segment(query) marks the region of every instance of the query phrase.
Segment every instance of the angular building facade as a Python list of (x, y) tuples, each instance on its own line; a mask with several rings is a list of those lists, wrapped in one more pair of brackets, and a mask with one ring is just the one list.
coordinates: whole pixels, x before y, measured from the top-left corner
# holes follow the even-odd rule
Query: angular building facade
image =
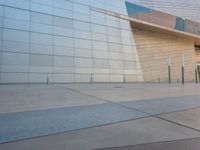
[[(132, 0), (39, 0), (0, 0), (0, 35), (1, 39), (0, 46), (0, 83), (64, 83), (87, 82), (168, 82), (168, 60), (170, 57), (171, 71), (171, 80), (175, 82), (181, 80), (181, 68), (184, 56), (185, 81), (193, 81), (195, 78), (195, 68), (198, 68), (198, 55), (195, 51), (195, 45), (198, 52), (200, 35), (199, 25), (196, 21), (200, 21), (198, 15), (199, 9), (195, 9), (199, 4), (197, 0), (194, 4), (186, 5), (187, 1), (178, 1), (180, 5), (166, 1)], [(187, 8), (191, 6), (191, 10)], [(171, 7), (180, 9), (173, 9)]]

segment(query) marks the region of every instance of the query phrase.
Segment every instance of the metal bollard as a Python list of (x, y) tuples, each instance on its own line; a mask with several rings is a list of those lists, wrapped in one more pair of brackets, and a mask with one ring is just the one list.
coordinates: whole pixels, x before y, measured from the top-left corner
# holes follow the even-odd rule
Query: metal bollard
[(171, 59), (169, 55), (168, 60), (168, 81), (170, 85), (171, 82)]
[(94, 83), (93, 82), (93, 75), (91, 73), (90, 78), (90, 84)]
[(183, 85), (185, 81), (184, 80), (184, 67), (183, 65), (181, 71), (182, 69), (182, 83)]
[(197, 68), (196, 70), (195, 68), (195, 82), (197, 85), (198, 81)]
[(171, 66), (169, 64), (168, 69), (168, 79), (170, 85), (171, 82)]
[(47, 73), (47, 84), (49, 84), (49, 73)]
[(182, 83), (183, 85), (185, 81), (183, 80), (185, 80), (184, 77), (184, 68), (185, 64), (184, 66), (185, 61), (185, 57), (183, 53), (182, 58), (182, 66), (181, 70), (182, 74)]

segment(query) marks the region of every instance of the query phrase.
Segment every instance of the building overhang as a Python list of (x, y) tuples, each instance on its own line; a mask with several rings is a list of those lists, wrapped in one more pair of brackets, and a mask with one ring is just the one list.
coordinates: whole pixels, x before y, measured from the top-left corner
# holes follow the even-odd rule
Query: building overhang
[[(190, 20), (175, 16), (165, 13), (154, 10), (141, 6), (129, 2), (125, 2), (126, 4), (128, 15), (120, 14), (106, 10), (95, 7), (90, 7), (91, 10), (94, 11), (106, 14), (107, 15), (116, 17), (125, 20), (130, 21), (131, 25), (133, 29), (136, 28), (146, 30), (163, 34), (182, 38), (189, 38), (194, 41), (195, 46), (196, 45), (200, 45), (200, 23), (195, 22)], [(134, 8), (134, 10), (132, 10), (132, 6), (131, 5), (138, 8)]]
[(194, 40), (195, 44), (196, 45), (200, 45), (200, 36), (198, 35), (193, 34), (181, 31), (175, 29), (169, 28), (159, 25), (151, 23), (144, 21), (142, 21), (138, 19), (130, 18), (130, 22), (133, 29), (134, 31), (134, 28), (150, 31), (163, 34), (171, 36), (174, 36), (182, 38), (189, 38), (193, 40)]
[(181, 37), (190, 38), (194, 40), (196, 45), (200, 45), (200, 23), (189, 20), (182, 17), (176, 16), (148, 8), (143, 6), (137, 5), (133, 3), (126, 1), (125, 2), (129, 18), (130, 21), (133, 28), (138, 28), (155, 32), (158, 32), (163, 34)]

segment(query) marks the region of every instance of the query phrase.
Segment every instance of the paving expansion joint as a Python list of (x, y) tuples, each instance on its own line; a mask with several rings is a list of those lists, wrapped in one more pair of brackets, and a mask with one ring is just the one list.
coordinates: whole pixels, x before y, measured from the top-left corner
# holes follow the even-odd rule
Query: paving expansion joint
[[(55, 133), (47, 135), (45, 135), (34, 137), (18, 140), (7, 142), (1, 143), (0, 145), (8, 143), (12, 143), (21, 141), (25, 140), (29, 140), (39, 138), (55, 135), (60, 134), (69, 133), (82, 130), (90, 129), (94, 128), (99, 127), (110, 125), (124, 122), (136, 120), (146, 118), (153, 117), (170, 123), (175, 124), (179, 126), (181, 126), (189, 129), (194, 130), (198, 132), (200, 132), (200, 130), (187, 126), (180, 124), (176, 122), (165, 119), (161, 117), (159, 117), (159, 115), (168, 114), (175, 112), (179, 112), (188, 110), (200, 108), (200, 107), (196, 107), (185, 109), (183, 109), (179, 111), (174, 111), (167, 113), (163, 113), (155, 115), (151, 114), (141, 110), (139, 110), (135, 108), (130, 107), (114, 102), (101, 98), (85, 93), (78, 90), (72, 89), (67, 87), (59, 86), (58, 87), (72, 91), (78, 93), (94, 98), (105, 102), (120, 106), (124, 108), (126, 108), (130, 110), (137, 111), (149, 115), (147, 116), (146, 116), (134, 119), (130, 119), (116, 122), (112, 123), (108, 123), (103, 125), (100, 125), (89, 127), (78, 129), (73, 130), (69, 131)], [(181, 139), (179, 140), (166, 141), (158, 142), (154, 142), (156, 143), (160, 143), (177, 141), (192, 140), (190, 139)], [(144, 144), (129, 145), (132, 146), (140, 145), (151, 144), (155, 144), (153, 143), (142, 143)], [(200, 139), (200, 137), (196, 137), (198, 138), (191, 138), (194, 139)], [(99, 150), (107, 149), (111, 149), (109, 148), (104, 148), (102, 149)], [(121, 148), (125, 147), (129, 146), (128, 144), (127, 146), (124, 146)], [(120, 148), (121, 147), (114, 147), (116, 148)]]
[[(200, 132), (200, 130), (195, 128), (193, 128), (189, 126), (178, 123), (174, 121), (169, 120), (158, 116), (161, 116), (159, 115), (169, 114), (171, 113), (184, 111), (193, 109), (198, 108), (200, 108), (200, 107), (191, 108), (187, 109), (180, 110), (178, 111), (174, 111), (167, 113), (163, 113), (155, 115), (152, 114), (138, 109), (131, 107), (125, 106), (125, 105), (110, 101), (106, 99), (97, 97), (86, 93), (82, 92), (78, 90), (72, 89), (67, 87), (59, 86), (59, 87), (70, 90), (74, 92), (78, 92), (79, 93), (93, 98), (109, 103), (116, 105), (132, 110), (140, 112), (145, 114), (149, 116), (139, 118), (137, 119), (146, 118), (153, 117), (167, 122), (180, 126), (190, 129), (195, 131)], [(102, 126), (106, 126), (104, 125), (99, 125)], [(110, 124), (114, 124), (116, 123), (112, 123)], [(130, 121), (128, 120), (127, 120), (125, 121)], [(121, 122), (126, 122), (124, 121), (123, 121)], [(136, 119), (135, 119), (134, 120), (138, 120)], [(132, 120), (134, 119), (130, 119)]]
[(153, 142), (140, 144), (130, 145), (125, 146), (113, 147), (104, 148), (96, 149), (93, 150), (112, 150), (120, 148), (133, 147), (133, 148), (139, 146), (151, 145), (156, 144), (173, 143), (171, 142), (183, 142), (195, 140), (200, 140), (200, 137), (196, 137), (198, 138), (183, 139), (173, 140), (165, 141)]

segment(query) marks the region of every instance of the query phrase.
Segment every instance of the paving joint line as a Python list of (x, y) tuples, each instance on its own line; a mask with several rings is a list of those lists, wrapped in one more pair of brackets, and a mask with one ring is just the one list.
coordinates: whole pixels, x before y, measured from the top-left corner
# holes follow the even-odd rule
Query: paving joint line
[[(78, 131), (83, 130), (90, 129), (92, 128), (105, 126), (114, 124), (119, 123), (125, 122), (132, 121), (145, 118), (153, 117), (170, 122), (174, 124), (178, 124), (180, 126), (181, 126), (192, 129), (192, 130), (196, 130), (196, 131), (200, 132), (200, 130), (199, 130), (185, 126), (181, 124), (180, 125), (178, 123), (170, 121), (171, 120), (167, 120), (163, 118), (161, 118), (155, 115), (150, 114), (146, 112), (139, 110), (135, 108), (133, 108), (110, 101), (107, 100), (102, 98), (96, 97), (92, 95), (85, 93), (81, 92), (81, 91), (57, 85), (58, 87), (70, 90), (74, 92), (77, 92), (82, 94), (85, 95), (101, 100), (105, 102), (120, 106), (125, 108), (140, 112), (144, 113), (148, 115), (150, 116), (147, 116), (141, 117), (134, 119), (130, 119), (116, 122), (104, 124), (105, 125), (100, 125), (94, 126), (78, 129), (67, 131), (54, 133), (52, 134), (45, 135), (34, 137), (26, 138), (12, 141), (0, 143), (0, 145), (11, 143), (12, 143), (28, 140), (40, 138), (50, 136), (61, 134), (69, 133)], [(168, 114), (169, 113), (165, 113), (163, 114)], [(200, 108), (200, 107), (196, 107), (199, 108)], [(158, 114), (161, 115), (162, 115), (162, 114)], [(192, 109), (191, 107), (190, 109)], [(171, 111), (170, 113), (172, 113)]]
[(115, 147), (111, 147), (96, 149), (92, 149), (95, 150), (106, 150), (118, 148), (125, 148), (131, 146), (129, 147), (141, 146), (146, 145), (159, 144), (163, 143), (164, 145), (164, 143), (179, 142), (190, 141), (194, 140), (198, 140), (199, 139), (200, 141), (200, 137), (194, 137), (196, 138), (182, 139), (172, 140), (164, 141), (152, 142), (148, 143), (144, 143), (132, 145), (120, 146)]
[[(85, 93), (78, 90), (73, 89), (65, 87), (63, 87), (59, 86), (62, 88), (70, 90), (74, 92), (77, 92), (84, 95), (97, 99), (108, 103), (112, 103), (113, 104), (122, 106), (126, 108), (126, 107), (130, 109), (132, 107), (125, 106), (127, 105), (119, 104), (120, 103), (110, 101), (103, 98), (98, 97)], [(169, 112), (157, 114), (158, 115), (163, 115), (173, 113), (185, 111), (187, 111), (200, 108), (200, 106), (196, 107), (194, 107), (178, 110), (177, 110)], [(178, 98), (176, 97), (165, 97), (168, 98)], [(185, 95), (188, 96), (194, 96), (192, 95)], [(177, 96), (180, 97), (185, 97), (183, 96)], [(200, 96), (200, 95), (194, 95), (196, 96)], [(141, 100), (137, 100), (135, 102), (139, 101)], [(134, 109), (136, 109), (135, 107)]]
[[(62, 132), (58, 132), (46, 135), (42, 135), (34, 137), (22, 138), (22, 139), (10, 141), (1, 143), (0, 144), (1, 145), (5, 144), (18, 142), (28, 140), (40, 138), (51, 136), (62, 134), (71, 133), (71, 132), (75, 132), (83, 130), (91, 129), (93, 128), (105, 126), (109, 125), (113, 125), (113, 124), (126, 122), (131, 121), (137, 120), (138, 118), (134, 119), (129, 119), (121, 121), (109, 123), (101, 125), (99, 125), (88, 127), (77, 129), (66, 131)], [(138, 119), (147, 118), (145, 117), (141, 117)]]
[[(153, 115), (153, 114), (137, 109), (137, 108), (125, 106), (125, 105), (114, 102), (101, 98), (99, 98), (89, 94), (81, 92), (81, 91), (65, 87), (62, 86), (62, 88), (63, 88), (76, 92), (78, 92), (85, 95), (101, 100), (102, 100), (109, 103), (120, 106), (125, 108), (130, 109), (134, 111), (137, 111), (145, 114), (147, 115), (149, 115), (145, 118), (152, 117), (168, 122), (169, 122), (173, 124), (175, 124), (179, 126), (180, 126), (193, 130), (200, 132), (200, 130), (195, 128), (192, 128), (192, 127), (181, 124), (174, 121), (172, 121), (158, 116), (163, 115), (161, 114)], [(174, 112), (170, 112), (167, 114), (172, 113)], [(166, 114), (168, 113), (163, 113)], [(60, 85), (59, 87), (61, 87)]]

